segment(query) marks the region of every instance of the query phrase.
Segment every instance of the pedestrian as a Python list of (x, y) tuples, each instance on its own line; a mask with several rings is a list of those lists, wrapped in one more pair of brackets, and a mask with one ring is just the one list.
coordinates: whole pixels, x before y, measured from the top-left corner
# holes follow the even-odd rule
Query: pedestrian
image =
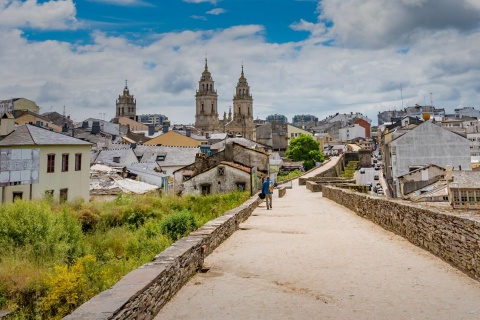
[(266, 179), (262, 185), (262, 192), (263, 194), (264, 192), (266, 201), (267, 209), (272, 209), (272, 203), (273, 185), (268, 177), (270, 176), (267, 176)]

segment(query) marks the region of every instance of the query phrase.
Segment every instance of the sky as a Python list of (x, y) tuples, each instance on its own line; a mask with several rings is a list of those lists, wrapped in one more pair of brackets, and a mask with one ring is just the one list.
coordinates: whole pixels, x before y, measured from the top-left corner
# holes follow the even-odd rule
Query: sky
[(376, 123), (378, 112), (418, 105), (432, 105), (452, 114), (455, 108), (474, 107), (480, 110), (480, 0), (175, 0), (0, 0), (0, 100), (23, 97), (35, 101), (42, 112), (57, 111), (79, 121), (92, 117), (107, 120), (115, 117), (115, 103), (127, 80), (130, 92), (137, 99), (137, 114), (159, 113), (167, 116), (173, 124), (192, 124), (195, 120), (195, 95), (206, 59), (218, 94), (218, 110), (221, 118), (231, 106), (242, 65), (254, 100), (253, 111), (255, 118), (263, 119), (272, 114), (283, 114), (291, 121), (295, 114), (311, 114), (321, 119), (337, 113), (361, 112)]

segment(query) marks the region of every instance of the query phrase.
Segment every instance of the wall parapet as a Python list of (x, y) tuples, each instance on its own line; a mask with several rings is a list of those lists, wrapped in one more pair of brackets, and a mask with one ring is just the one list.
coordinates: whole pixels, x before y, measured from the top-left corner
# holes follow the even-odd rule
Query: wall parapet
[(201, 270), (205, 258), (226, 239), (238, 229), (240, 223), (246, 220), (262, 201), (258, 196), (254, 195), (242, 205), (211, 221), (189, 235), (177, 241), (154, 258), (152, 262), (145, 264), (129, 273), (111, 288), (102, 292), (82, 305), (71, 314), (62, 319), (68, 320), (92, 319), (97, 320), (153, 319), (161, 309), (197, 271)]
[(413, 204), (400, 200), (391, 200), (350, 191), (331, 186), (323, 186), (323, 196), (353, 211), (358, 215), (370, 220), (378, 225), (403, 237), (412, 243), (434, 254), (477, 280), (480, 280), (480, 217), (472, 214), (456, 214), (434, 208), (426, 208), (417, 204)]

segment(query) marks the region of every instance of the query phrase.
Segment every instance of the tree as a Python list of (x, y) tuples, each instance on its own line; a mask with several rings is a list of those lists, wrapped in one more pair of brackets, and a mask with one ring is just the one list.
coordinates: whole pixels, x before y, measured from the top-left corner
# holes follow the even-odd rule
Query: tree
[(324, 159), (323, 153), (320, 150), (320, 144), (311, 136), (302, 134), (302, 135), (292, 139), (288, 148), (286, 152), (286, 156), (294, 161), (303, 161), (304, 170), (308, 170), (314, 167), (316, 162), (322, 162)]

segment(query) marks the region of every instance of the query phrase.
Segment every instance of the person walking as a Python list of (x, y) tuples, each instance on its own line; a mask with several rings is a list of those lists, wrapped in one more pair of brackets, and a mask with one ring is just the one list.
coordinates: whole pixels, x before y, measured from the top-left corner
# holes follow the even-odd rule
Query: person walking
[(272, 209), (272, 201), (273, 189), (273, 185), (270, 180), (268, 175), (266, 178), (266, 179), (262, 185), (262, 192), (263, 194), (264, 192), (266, 201), (267, 209)]

